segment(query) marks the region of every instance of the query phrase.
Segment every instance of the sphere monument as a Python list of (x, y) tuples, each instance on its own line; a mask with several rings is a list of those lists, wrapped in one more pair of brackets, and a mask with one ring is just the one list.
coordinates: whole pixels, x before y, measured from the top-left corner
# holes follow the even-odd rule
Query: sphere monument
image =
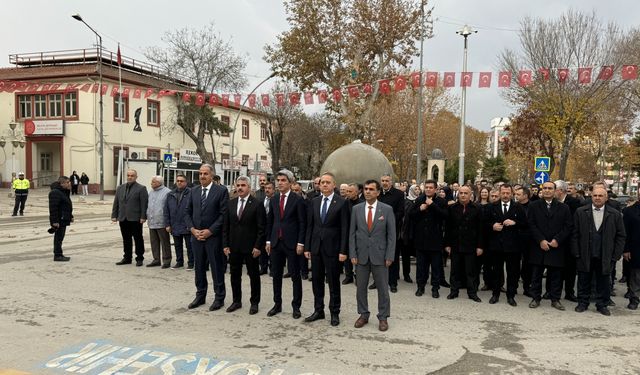
[(337, 149), (328, 156), (322, 165), (321, 172), (330, 172), (335, 175), (337, 184), (346, 183), (362, 183), (369, 179), (374, 179), (379, 181), (381, 176), (386, 174), (393, 175), (393, 169), (390, 163), (383, 153), (377, 149), (369, 145), (361, 143), (360, 139)]

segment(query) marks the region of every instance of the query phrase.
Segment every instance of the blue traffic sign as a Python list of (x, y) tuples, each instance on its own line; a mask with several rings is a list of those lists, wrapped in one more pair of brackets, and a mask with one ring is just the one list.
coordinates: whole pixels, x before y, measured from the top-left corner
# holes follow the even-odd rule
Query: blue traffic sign
[(538, 184), (542, 184), (545, 182), (549, 181), (550, 176), (549, 175), (549, 174), (543, 171), (539, 171), (535, 173), (534, 179)]
[(536, 171), (549, 172), (550, 170), (550, 157), (536, 157), (535, 159), (534, 170)]
[(172, 157), (174, 156), (170, 153), (165, 153), (163, 159), (165, 163), (170, 163), (173, 161)]

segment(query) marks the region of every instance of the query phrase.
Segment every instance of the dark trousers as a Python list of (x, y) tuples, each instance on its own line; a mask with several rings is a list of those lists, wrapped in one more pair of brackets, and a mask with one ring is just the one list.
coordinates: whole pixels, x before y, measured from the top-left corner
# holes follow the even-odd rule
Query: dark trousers
[(598, 258), (591, 258), (590, 267), (590, 272), (578, 272), (578, 293), (577, 298), (580, 305), (588, 306), (590, 300), (592, 288), (592, 280), (595, 280), (596, 286), (596, 294), (595, 299), (597, 308), (607, 307), (610, 297), (610, 274), (602, 274), (602, 259)]
[(484, 285), (492, 289), (490, 276), (491, 274), (490, 268), (490, 263), (489, 256), (484, 252), (476, 261), (476, 271), (475, 282), (476, 288), (479, 288), (480, 280), (480, 276), (481, 272)]
[(25, 205), (28, 195), (24, 194), (16, 194), (15, 199), (15, 203), (13, 211), (13, 216), (17, 215), (18, 211), (18, 209), (21, 214), (24, 212)]
[(225, 264), (221, 238), (217, 236), (212, 236), (203, 241), (198, 240), (192, 235), (191, 241), (194, 257), (195, 282), (196, 288), (196, 295), (206, 297), (208, 285), (206, 273), (209, 268), (212, 274), (213, 284), (216, 301), (224, 302), (226, 293), (224, 276)]
[(180, 235), (173, 235), (177, 263), (184, 264), (184, 246), (186, 246), (187, 250), (188, 265), (193, 265), (194, 261), (193, 252), (191, 244), (191, 234), (184, 234)]
[(260, 266), (260, 270), (263, 272), (267, 272), (267, 271), (270, 267), (270, 257), (268, 253), (267, 255), (267, 252), (263, 250), (260, 255), (259, 260)]
[(474, 253), (461, 253), (457, 251), (451, 251), (451, 272), (450, 276), (451, 292), (453, 294), (457, 294), (462, 287), (466, 287), (468, 296), (472, 297), (477, 295), (476, 271), (477, 267), (477, 262), (478, 256)]
[(630, 301), (634, 301), (637, 303), (640, 299), (640, 268), (629, 267), (629, 274), (628, 278), (629, 290), (630, 295), (629, 296)]
[(400, 246), (402, 258), (402, 265), (403, 277), (406, 278), (410, 277), (411, 265), (411, 256), (415, 256), (415, 251), (411, 245), (406, 245), (402, 242), (398, 242)]
[(120, 229), (123, 240), (123, 248), (124, 254), (123, 258), (126, 260), (131, 261), (133, 252), (132, 251), (133, 245), (135, 242), (135, 247), (136, 261), (142, 261), (144, 258), (144, 243), (142, 230), (143, 226), (139, 221), (129, 221), (125, 220), (119, 222)]
[(302, 301), (302, 283), (299, 256), (294, 249), (287, 248), (281, 240), (270, 253), (273, 278), (273, 300), (276, 305), (282, 305), (282, 288), (283, 274), (285, 262), (288, 263), (288, 269), (291, 275), (291, 279), (293, 286), (293, 296), (292, 305), (293, 309), (299, 309)]
[(234, 252), (232, 251), (229, 256), (230, 274), (230, 278), (232, 290), (233, 302), (241, 303), (242, 301), (241, 279), (243, 262), (246, 266), (250, 281), (250, 285), (251, 289), (250, 300), (251, 305), (258, 305), (260, 301), (261, 287), (259, 269), (259, 258), (254, 258), (250, 252), (245, 254), (238, 252)]
[(529, 262), (529, 252), (526, 248), (522, 253), (521, 274), (523, 285), (523, 292), (530, 294), (531, 283), (532, 277), (532, 266)]
[(570, 295), (575, 295), (575, 288), (577, 271), (576, 270), (576, 258), (568, 250), (565, 254), (565, 261), (563, 269), (563, 276), (565, 296)]
[(507, 285), (507, 298), (513, 298), (517, 293), (518, 286), (520, 275), (520, 262), (521, 256), (519, 252), (501, 252), (495, 251), (488, 254), (491, 261), (491, 278), (492, 294), (499, 296), (503, 284), (505, 264), (506, 265)]
[(53, 246), (53, 250), (54, 256), (62, 256), (63, 254), (62, 245), (66, 232), (67, 225), (60, 225), (54, 233)]
[[(299, 267), (299, 271), (301, 275), (308, 276), (310, 270), (308, 260), (303, 254), (296, 256), (298, 257)], [(289, 267), (289, 272), (292, 273), (291, 269)]]
[(77, 195), (78, 193), (78, 186), (80, 185), (73, 185), (72, 183), (71, 188), (71, 194), (73, 195)]
[(353, 279), (354, 277), (354, 267), (349, 258), (348, 260), (344, 262), (344, 268), (345, 278), (349, 278)]
[[(552, 301), (559, 301), (562, 293), (562, 267), (554, 267), (548, 266), (547, 268), (546, 287), (546, 291)], [(545, 266), (541, 265), (532, 265), (532, 279), (530, 291), (533, 299), (540, 301), (542, 296), (542, 282)]]
[(416, 273), (416, 280), (418, 287), (424, 288), (426, 285), (429, 278), (429, 267), (431, 267), (431, 282), (432, 290), (439, 290), (440, 282), (443, 277), (443, 262), (442, 251), (424, 251), (416, 250), (416, 257), (417, 268)]
[(333, 314), (340, 314), (341, 299), (340, 278), (340, 270), (342, 265), (337, 256), (329, 256), (320, 251), (318, 254), (312, 254), (311, 258), (312, 282), (312, 286), (314, 297), (314, 311), (324, 311), (325, 281), (325, 277), (327, 281), (329, 289), (329, 311)]
[(397, 287), (398, 282), (399, 278), (400, 266), (400, 255), (404, 246), (403, 241), (399, 239), (396, 243), (396, 250), (394, 255), (394, 259), (393, 263), (389, 266), (389, 285), (392, 286)]

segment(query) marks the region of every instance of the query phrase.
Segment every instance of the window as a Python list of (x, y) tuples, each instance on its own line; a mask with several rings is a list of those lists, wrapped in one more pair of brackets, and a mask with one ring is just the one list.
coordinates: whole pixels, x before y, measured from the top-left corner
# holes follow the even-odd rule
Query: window
[(34, 95), (34, 114), (36, 118), (44, 118), (47, 116), (46, 111), (46, 96), (44, 95)]
[(116, 95), (114, 98), (114, 121), (118, 121), (122, 120), (122, 122), (129, 122), (128, 114), (129, 110), (128, 102), (128, 98), (124, 97), (121, 97), (121, 95)]
[(152, 100), (148, 100), (147, 103), (147, 125), (150, 126), (159, 126), (160, 122), (160, 115), (159, 117), (160, 111), (160, 102)]
[[(228, 125), (230, 125), (230, 118), (227, 116), (222, 115), (220, 118), (220, 121)], [(229, 137), (229, 132), (225, 131), (222, 131), (221, 134), (221, 136)]]
[(43, 171), (48, 171), (48, 172), (52, 171), (52, 154), (50, 153), (41, 153), (40, 156), (40, 170)]
[(260, 126), (260, 133), (261, 141), (267, 141), (267, 124), (263, 123)]
[(32, 96), (30, 95), (20, 95), (19, 97), (18, 95), (19, 108), (19, 112), (18, 117), (21, 118), (31, 118), (32, 116)]
[(150, 160), (161, 160), (161, 155), (160, 149), (154, 149), (148, 148), (147, 151), (147, 159)]
[(65, 117), (77, 117), (77, 93), (75, 92), (70, 92), (65, 94)]
[(51, 117), (62, 117), (62, 94), (50, 94), (48, 95), (49, 103), (49, 111), (48, 116)]
[(242, 166), (248, 166), (249, 162), (249, 155), (243, 154), (242, 157)]
[(242, 122), (242, 138), (245, 139), (249, 139), (249, 120), (243, 119)]
[[(117, 176), (119, 160), (119, 155), (120, 147), (118, 146), (114, 146), (113, 151), (113, 176)], [(123, 151), (124, 149), (124, 154), (123, 156), (125, 159), (129, 157), (129, 148), (124, 146)]]

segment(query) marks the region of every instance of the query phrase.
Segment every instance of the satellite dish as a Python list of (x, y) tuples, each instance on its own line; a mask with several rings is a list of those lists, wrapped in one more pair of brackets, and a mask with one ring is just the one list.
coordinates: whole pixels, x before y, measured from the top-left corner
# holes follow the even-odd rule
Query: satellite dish
[(132, 152), (131, 155), (131, 159), (135, 159), (134, 160), (138, 159), (138, 153), (136, 152)]

